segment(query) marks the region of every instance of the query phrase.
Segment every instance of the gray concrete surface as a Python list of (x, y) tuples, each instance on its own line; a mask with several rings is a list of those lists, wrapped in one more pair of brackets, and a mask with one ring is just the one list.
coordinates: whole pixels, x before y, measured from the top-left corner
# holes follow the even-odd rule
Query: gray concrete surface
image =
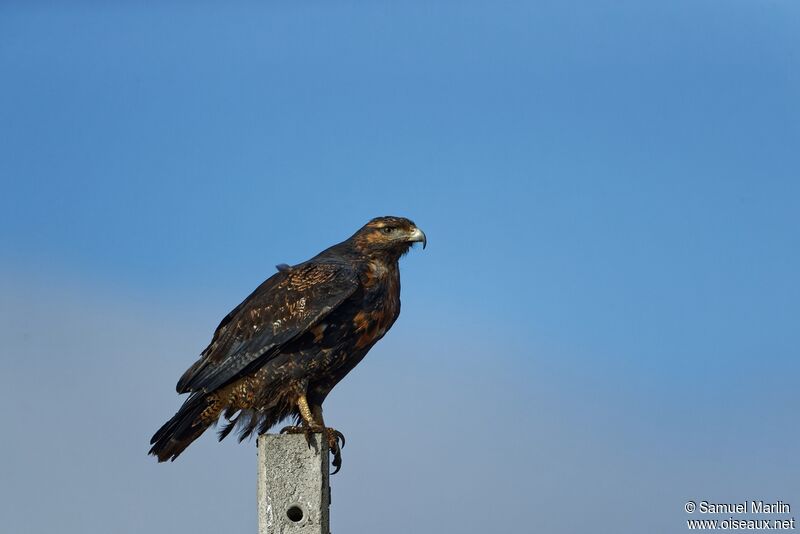
[(258, 437), (258, 486), (257, 497), (259, 534), (329, 534), (329, 515), (330, 497), (329, 474), (329, 448), (321, 434), (314, 434), (310, 448), (304, 435), (298, 434), (279, 435), (267, 434)]

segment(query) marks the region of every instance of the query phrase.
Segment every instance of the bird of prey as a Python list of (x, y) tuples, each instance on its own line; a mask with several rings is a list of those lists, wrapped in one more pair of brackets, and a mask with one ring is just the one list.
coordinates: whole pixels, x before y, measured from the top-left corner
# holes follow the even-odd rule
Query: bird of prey
[(224, 424), (218, 434), (220, 441), (236, 428), (241, 441), (254, 433), (261, 434), (284, 419), (294, 416), (296, 424), (282, 430), (286, 432), (323, 433), (333, 455), (334, 473), (340, 469), (344, 435), (323, 423), (322, 404), (332, 388), (360, 362), (375, 343), (385, 335), (400, 313), (400, 282), (398, 260), (416, 242), (427, 243), (425, 234), (407, 218), (387, 216), (373, 219), (346, 240), (323, 251), (309, 260), (293, 266), (277, 265), (278, 270), (221, 321), (208, 346), (177, 383), (176, 392), (189, 394), (176, 414), (152, 436), (150, 452), (161, 462), (175, 459), (208, 428), (222, 419)]

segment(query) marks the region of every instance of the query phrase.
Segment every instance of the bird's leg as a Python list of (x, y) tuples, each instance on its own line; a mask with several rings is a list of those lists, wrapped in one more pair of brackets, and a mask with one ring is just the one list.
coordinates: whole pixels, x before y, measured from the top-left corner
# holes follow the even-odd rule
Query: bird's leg
[(302, 419), (305, 424), (310, 427), (319, 426), (315, 420), (309, 405), (305, 394), (301, 394), (298, 399), (297, 402), (298, 409)]
[[(342, 462), (341, 450), (345, 444), (345, 438), (343, 434), (336, 429), (325, 426), (321, 404), (315, 404), (310, 407), (315, 420), (321, 425), (324, 430), (324, 434), (334, 458), (332, 464), (335, 469), (332, 475), (340, 470)], [(341, 440), (341, 446), (339, 443)]]
[[(314, 404), (313, 408), (309, 406), (305, 393), (298, 396), (297, 405), (300, 416), (302, 422), (302, 426), (289, 426), (282, 429), (279, 433), (303, 433), (311, 447), (311, 434), (318, 432), (323, 434), (334, 457), (332, 464), (335, 469), (333, 475), (340, 470), (342, 461), (341, 450), (345, 443), (345, 439), (342, 433), (332, 428), (325, 427), (322, 415), (322, 409), (321, 405)], [(341, 439), (341, 446), (338, 444)]]
[(297, 425), (284, 427), (279, 433), (301, 433), (305, 435), (310, 447), (311, 445), (311, 434), (318, 431), (321, 432), (321, 425), (316, 424), (307, 400), (305, 393), (300, 393), (296, 402), (299, 414), (302, 425), (298, 426)]

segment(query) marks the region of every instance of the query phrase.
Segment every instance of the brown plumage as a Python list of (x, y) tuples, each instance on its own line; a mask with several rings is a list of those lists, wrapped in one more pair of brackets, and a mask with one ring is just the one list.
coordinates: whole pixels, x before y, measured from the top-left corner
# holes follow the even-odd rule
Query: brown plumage
[(186, 371), (177, 384), (177, 392), (190, 394), (180, 409), (152, 438), (150, 452), (161, 461), (174, 460), (191, 442), (222, 417), (226, 421), (219, 433), (220, 441), (237, 427), (240, 441), (254, 433), (263, 433), (282, 420), (292, 416), (302, 425), (285, 430), (308, 432), (324, 431), (334, 454), (334, 466), (338, 469), (341, 464), (339, 441), (344, 436), (325, 425), (322, 416), (322, 403), (333, 387), (360, 362), (371, 348), (392, 326), (400, 312), (400, 284), (398, 260), (416, 242), (426, 243), (425, 234), (408, 219), (397, 217), (381, 217), (372, 220), (347, 240), (331, 247), (306, 262), (293, 266), (284, 265), (223, 319), (200, 358)]

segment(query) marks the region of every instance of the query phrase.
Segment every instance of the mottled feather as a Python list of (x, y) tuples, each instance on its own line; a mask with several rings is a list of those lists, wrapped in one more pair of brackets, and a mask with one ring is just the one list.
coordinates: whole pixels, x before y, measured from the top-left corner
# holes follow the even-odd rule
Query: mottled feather
[(200, 359), (181, 378), (176, 388), (180, 392), (203, 391), (208, 392), (220, 387), (239, 377), (253, 366), (262, 365), (280, 351), (281, 347), (306, 332), (353, 294), (358, 287), (358, 275), (347, 265), (340, 263), (310, 263), (289, 271), (281, 271), (272, 276), (258, 288), (220, 324), (209, 346), (203, 351)]

